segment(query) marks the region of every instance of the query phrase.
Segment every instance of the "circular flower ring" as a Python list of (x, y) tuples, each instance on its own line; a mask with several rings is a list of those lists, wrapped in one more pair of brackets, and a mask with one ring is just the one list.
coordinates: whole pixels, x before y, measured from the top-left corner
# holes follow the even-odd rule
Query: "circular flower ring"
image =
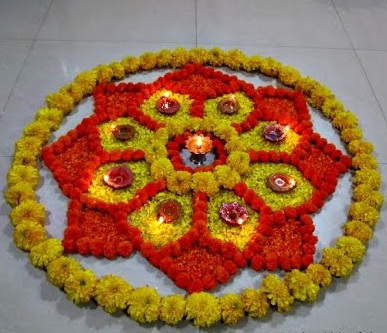
[[(270, 307), (282, 312), (289, 311), (294, 301), (315, 301), (320, 288), (328, 287), (333, 277), (348, 277), (352, 272), (354, 265), (362, 260), (367, 242), (372, 236), (372, 228), (379, 219), (379, 211), (384, 199), (380, 192), (381, 176), (377, 169), (377, 163), (372, 155), (373, 145), (364, 140), (355, 115), (345, 109), (328, 88), (271, 58), (248, 57), (238, 50), (225, 52), (217, 48), (211, 50), (178, 48), (172, 51), (164, 50), (159, 53), (146, 53), (139, 57), (127, 57), (120, 61), (80, 73), (71, 84), (47, 96), (47, 107), (38, 111), (33, 122), (25, 127), (22, 138), (17, 141), (14, 160), (8, 174), (8, 189), (5, 194), (6, 199), (13, 208), (10, 217), (15, 227), (14, 242), (22, 250), (29, 251), (32, 264), (47, 271), (49, 281), (60, 288), (77, 304), (93, 299), (109, 313), (125, 309), (134, 320), (144, 323), (160, 320), (168, 324), (175, 324), (185, 319), (192, 320), (194, 325), (209, 326), (221, 320), (227, 324), (234, 324), (246, 314), (254, 318), (266, 316)], [(204, 236), (200, 241), (215, 253), (232, 253), (234, 257), (220, 265), (216, 277), (219, 284), (248, 262), (254, 270), (283, 268), (287, 272), (283, 280), (272, 273), (265, 277), (259, 289), (245, 289), (240, 295), (228, 294), (218, 297), (200, 290), (213, 288), (216, 284), (211, 276), (190, 282), (189, 291), (195, 292), (185, 297), (177, 295), (162, 297), (151, 287), (132, 288), (129, 283), (119, 277), (109, 275), (98, 279), (92, 271), (83, 269), (76, 260), (64, 254), (64, 249), (111, 258), (131, 255), (133, 248), (137, 249), (155, 265), (166, 271), (179, 287), (186, 288), (191, 276), (177, 271), (170, 258), (163, 258), (151, 243), (143, 241), (137, 229), (128, 224), (127, 215), (141, 208), (150, 197), (161, 202), (166, 185), (184, 209), (184, 194), (193, 190), (195, 231), (190, 232), (165, 250), (175, 256), (181, 255), (183, 247), (198, 241), (200, 231), (207, 230), (200, 211), (220, 200), (246, 202), (251, 208), (249, 215), (259, 216), (258, 235), (242, 246), (243, 252), (230, 245), (231, 252), (219, 241)], [(228, 126), (217, 128), (206, 122), (189, 121), (190, 117), (203, 117), (205, 98), (212, 98), (216, 109), (219, 97), (211, 85), (204, 82), (192, 82), (189, 99), (181, 86), (173, 95), (187, 107), (181, 109), (184, 127), (178, 126), (172, 121), (165, 125), (163, 115), (149, 116), (136, 107), (151, 93), (141, 95), (143, 85), (108, 84), (113, 80), (121, 80), (127, 75), (157, 68), (181, 68), (190, 63), (217, 67), (226, 66), (232, 70), (259, 73), (278, 78), (280, 82), (303, 93), (308, 99), (310, 105), (321, 111), (339, 132), (353, 158), (354, 183), (353, 202), (348, 211), (349, 221), (343, 226), (344, 234), (333, 247), (323, 249), (321, 263), (312, 263), (315, 243), (312, 220), (308, 214), (316, 212), (335, 188), (338, 175), (352, 165), (351, 161), (319, 135), (311, 131), (311, 124), (302, 101), (303, 95), (269, 87), (256, 89), (251, 85), (243, 85), (245, 97), (238, 93), (237, 81), (230, 80), (231, 89), (221, 86), (217, 87), (226, 94), (235, 93), (241, 105), (237, 113), (228, 115), (232, 129)], [(269, 104), (279, 95), (286, 98), (292, 97), (298, 109), (298, 120), (290, 113), (285, 120), (292, 130), (288, 135), (299, 138), (291, 156), (279, 146), (276, 152), (257, 151), (251, 146), (245, 151), (241, 142), (256, 129), (262, 133), (258, 120), (279, 121), (275, 103), (267, 109), (257, 109), (248, 115), (248, 98), (253, 96), (256, 107), (266, 95)], [(293, 173), (291, 177), (305, 177), (311, 185), (300, 190), (308, 202), (271, 209), (257, 193), (248, 188), (257, 181), (256, 176), (249, 178), (246, 183), (240, 182), (240, 177), (248, 172), (250, 161), (255, 169), (271, 174), (279, 166)], [(71, 198), (68, 214), (68, 223), (63, 244), (54, 238), (46, 238), (44, 207), (36, 201), (35, 191), (39, 181), (38, 159), (41, 155), (53, 172), (65, 195)], [(75, 184), (72, 180), (77, 175), (72, 172), (86, 163), (85, 168), (103, 174), (108, 164), (97, 170), (100, 164), (118, 162), (126, 162), (135, 175), (129, 191), (134, 197), (127, 202), (122, 200), (122, 192), (115, 192), (115, 204), (109, 205), (84, 195), (94, 177), (94, 172), (84, 174)], [(113, 119), (126, 125), (134, 125), (119, 119), (127, 113), (145, 128), (141, 128), (141, 134), (146, 137), (151, 131), (168, 145), (153, 145), (139, 149), (127, 149), (122, 152), (102, 152), (96, 129), (97, 124)], [(179, 144), (184, 144), (187, 135), (196, 131), (207, 132), (212, 136), (218, 159), (206, 171), (182, 167)], [(270, 253), (263, 255), (262, 248), (272, 241), (273, 227), (283, 236), (296, 226), (287, 221), (298, 221), (298, 228), (303, 229), (303, 257), (296, 261)], [(59, 127), (64, 117), (84, 98), (94, 92), (96, 103), (96, 116), (84, 120), (77, 129), (42, 151), (51, 133)], [(83, 237), (77, 222), (82, 214), (87, 223), (96, 219), (103, 225), (111, 225), (113, 218), (118, 231), (114, 243)], [(126, 109), (118, 107), (108, 114), (101, 89), (108, 95), (120, 90), (134, 97)], [(314, 157), (333, 160), (336, 172), (327, 176), (324, 183), (315, 177), (316, 172), (308, 165)], [(75, 138), (77, 150), (82, 153), (67, 162), (67, 170), (54, 156), (64, 154)], [(199, 247), (190, 253), (196, 260), (206, 254)], [(98, 216), (91, 211), (83, 211), (85, 205), (103, 212)], [(219, 188), (233, 190), (235, 194), (231, 193), (218, 195)], [(188, 75), (186, 66), (180, 73), (182, 80)], [(146, 169), (143, 159), (151, 164), (150, 170)], [(154, 182), (141, 182), (142, 176)], [(273, 163), (262, 167), (258, 165), (269, 161)], [(207, 96), (200, 94), (204, 88)], [(249, 224), (247, 219), (242, 228)]]

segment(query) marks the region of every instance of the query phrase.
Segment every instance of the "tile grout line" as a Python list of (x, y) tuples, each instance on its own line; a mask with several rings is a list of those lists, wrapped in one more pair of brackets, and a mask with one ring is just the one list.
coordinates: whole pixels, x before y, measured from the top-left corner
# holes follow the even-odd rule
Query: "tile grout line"
[(382, 116), (386, 123), (387, 125), (387, 116), (383, 111), (383, 109), (376, 94), (368, 77), (364, 67), (355, 48), (351, 38), (344, 24), (344, 22), (342, 18), (335, 5), (333, 0), (331, 0), (331, 2), (339, 19), (348, 38), (352, 47), (352, 49), (361, 68), (370, 88), (372, 92), (379, 107), (379, 111), (382, 115)]
[(21, 76), (21, 74), (23, 70), (31, 52), (33, 47), (34, 46), (37, 39), (37, 37), (42, 26), (46, 19), (51, 7), (54, 0), (52, 0), (49, 6), (48, 7), (44, 17), (35, 36), (32, 40), (32, 42), (27, 52), (26, 56), (24, 60), (17, 76), (14, 84), (9, 94), (6, 102), (3, 107), (1, 114), (0, 115), (0, 119), (4, 114), (5, 110), (8, 105), (15, 88)]

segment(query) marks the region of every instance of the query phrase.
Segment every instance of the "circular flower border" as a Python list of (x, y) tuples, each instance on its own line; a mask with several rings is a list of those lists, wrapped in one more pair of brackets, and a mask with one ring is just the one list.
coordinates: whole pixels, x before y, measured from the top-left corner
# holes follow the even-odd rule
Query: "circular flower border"
[[(348, 277), (352, 273), (354, 265), (363, 259), (367, 243), (373, 235), (372, 228), (379, 219), (379, 210), (385, 198), (380, 192), (381, 176), (377, 169), (378, 165), (372, 154), (373, 144), (364, 140), (356, 116), (345, 108), (329, 89), (310, 77), (305, 77), (292, 67), (283, 65), (273, 58), (263, 58), (258, 55), (249, 57), (238, 50), (224, 51), (218, 48), (208, 50), (197, 48), (189, 50), (178, 48), (174, 50), (163, 50), (158, 53), (144, 53), (140, 57), (128, 56), (121, 61), (105, 65), (99, 65), (92, 70), (80, 72), (72, 83), (47, 96), (47, 105), (36, 113), (35, 120), (24, 128), (22, 137), (16, 142), (14, 158), (7, 177), (9, 187), (5, 193), (6, 200), (12, 207), (9, 218), (15, 227), (14, 240), (17, 247), (28, 252), (32, 264), (37, 267), (46, 270), (49, 281), (66, 292), (68, 297), (77, 304), (93, 300), (110, 314), (123, 309), (138, 323), (150, 323), (159, 320), (172, 326), (185, 319), (198, 326), (210, 326), (222, 320), (225, 324), (235, 324), (246, 315), (255, 318), (265, 317), (271, 307), (280, 312), (289, 311), (295, 300), (304, 301), (315, 301), (320, 288), (324, 288), (331, 284), (333, 277)], [(193, 293), (185, 297), (181, 295), (160, 296), (154, 288), (147, 286), (133, 289), (129, 283), (118, 276), (108, 275), (98, 279), (92, 271), (83, 269), (76, 260), (65, 255), (60, 240), (46, 237), (45, 224), (45, 207), (37, 202), (35, 192), (39, 182), (39, 160), (43, 146), (47, 143), (52, 132), (58, 129), (64, 117), (69, 114), (82, 99), (92, 94), (97, 84), (124, 79), (127, 75), (142, 71), (165, 68), (179, 68), (190, 62), (217, 67), (227, 67), (232, 70), (259, 73), (276, 78), (285, 85), (303, 92), (311, 106), (317, 109), (329, 120), (338, 131), (349, 152), (353, 155), (352, 166), (355, 170), (353, 177), (353, 200), (348, 213), (348, 221), (343, 225), (344, 235), (338, 239), (335, 246), (323, 249), (321, 263), (312, 264), (303, 272), (296, 270), (286, 273), (283, 280), (274, 274), (265, 275), (260, 289), (246, 289), (240, 294), (228, 294), (218, 297), (206, 292)], [(129, 245), (119, 250), (129, 256), (133, 248)]]

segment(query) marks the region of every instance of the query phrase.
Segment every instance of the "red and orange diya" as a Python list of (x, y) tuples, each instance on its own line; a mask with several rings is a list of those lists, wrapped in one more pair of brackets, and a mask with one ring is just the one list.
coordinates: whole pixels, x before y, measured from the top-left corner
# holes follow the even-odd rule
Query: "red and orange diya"
[(283, 173), (272, 173), (267, 179), (268, 186), (274, 191), (277, 192), (286, 192), (292, 190), (296, 185), (296, 184), (295, 180), (288, 175)]
[(128, 125), (113, 125), (111, 129), (111, 131), (115, 138), (121, 141), (125, 141), (129, 140), (135, 136), (136, 132), (134, 126)]
[(180, 216), (182, 212), (182, 208), (180, 203), (175, 200), (172, 199), (164, 201), (158, 206), (158, 219), (160, 223), (168, 223), (175, 222)]
[(169, 92), (165, 92), (163, 96), (158, 100), (156, 107), (159, 112), (166, 115), (172, 115), (176, 113), (180, 108), (180, 103), (174, 98), (170, 97), (170, 93)]
[(218, 110), (225, 114), (233, 114), (238, 112), (240, 108), (239, 102), (238, 101), (234, 95), (233, 95), (230, 97), (221, 99), (218, 104), (217, 106)]
[(132, 171), (128, 168), (126, 166), (122, 165), (123, 166), (117, 166), (112, 168), (105, 174), (103, 179), (106, 184), (111, 187), (115, 189), (119, 189), (124, 188), (130, 185), (133, 181), (133, 175)]

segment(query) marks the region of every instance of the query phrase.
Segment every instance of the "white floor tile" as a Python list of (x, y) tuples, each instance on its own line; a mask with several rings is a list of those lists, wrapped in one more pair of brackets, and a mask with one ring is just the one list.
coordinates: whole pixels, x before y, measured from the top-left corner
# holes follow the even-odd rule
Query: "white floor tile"
[(347, 31), (355, 49), (387, 50), (387, 40), (386, 36), (387, 32), (387, 1), (383, 0), (372, 0), (368, 1), (360, 0), (332, 0), (337, 9), (341, 17), (346, 30)]
[(52, 0), (16, 0), (10, 1), (4, 0), (0, 0), (0, 39), (8, 39), (12, 38), (21, 39), (34, 39), (45, 16)]
[(387, 89), (385, 84), (386, 80), (387, 72), (387, 51), (356, 51), (360, 59), (367, 76), (375, 93), (384, 113), (387, 119), (387, 95), (386, 93)]
[(32, 41), (10, 41), (0, 41), (0, 77), (2, 78), (0, 81), (0, 117), (1, 117), (3, 109), (14, 86), (17, 78), (22, 68), (22, 66), (28, 54)]
[(39, 39), (65, 40), (94, 40), (117, 41), (145, 41), (187, 43), (195, 42), (195, 0), (168, 0), (164, 1), (142, 0), (134, 0), (130, 1), (122, 0), (107, 1), (103, 0), (86, 0), (82, 1), (74, 0), (55, 0), (38, 36)]
[(239, 45), (248, 44), (278, 46), (298, 46), (344, 48), (349, 48), (350, 44), (342, 25), (331, 2), (327, 0), (321, 1), (306, 0), (289, 2), (285, 0), (247, 0), (243, 1), (225, 0), (199, 0), (197, 4), (198, 18), (198, 43), (234, 44)]
[(78, 73), (84, 70), (90, 69), (101, 63), (107, 63), (120, 60), (127, 55), (139, 55), (147, 51), (159, 51), (164, 48), (173, 49), (180, 45), (190, 48), (195, 45), (163, 43), (127, 43), (121, 42), (117, 43), (103, 42), (37, 42), (33, 47), (7, 105), (0, 123), (0, 131), (2, 139), (0, 143), (0, 155), (12, 155), (15, 140), (22, 134), (23, 127), (31, 121), (38, 108), (42, 107), (48, 94), (71, 82)]

